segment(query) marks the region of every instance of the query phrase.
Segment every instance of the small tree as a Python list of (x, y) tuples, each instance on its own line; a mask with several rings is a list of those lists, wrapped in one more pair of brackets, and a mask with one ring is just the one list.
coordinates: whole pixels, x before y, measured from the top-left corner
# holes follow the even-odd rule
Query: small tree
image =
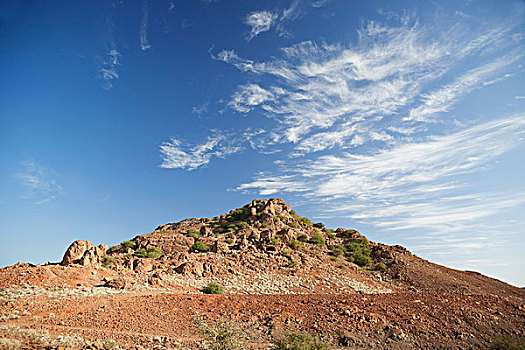
[(205, 294), (222, 294), (223, 292), (223, 288), (219, 284), (212, 282), (211, 282), (205, 287), (203, 287), (201, 291)]

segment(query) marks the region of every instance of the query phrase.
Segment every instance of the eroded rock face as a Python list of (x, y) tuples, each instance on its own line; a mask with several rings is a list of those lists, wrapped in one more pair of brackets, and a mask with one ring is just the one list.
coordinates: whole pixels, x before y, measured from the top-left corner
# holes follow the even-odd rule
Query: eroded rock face
[(202, 262), (198, 261), (189, 261), (191, 262), (184, 263), (182, 264), (176, 268), (176, 272), (179, 273), (186, 275), (192, 274), (200, 277), (203, 276), (204, 271), (204, 267)]
[(68, 266), (74, 264), (79, 264), (85, 266), (89, 266), (98, 267), (102, 264), (103, 258), (109, 246), (101, 244), (95, 248), (91, 242), (84, 240), (77, 240), (71, 244), (64, 255), (63, 259), (61, 263), (64, 266)]
[(78, 263), (79, 261), (84, 255), (87, 251), (93, 248), (93, 244), (86, 240), (77, 240), (72, 243), (68, 248), (65, 253), (61, 264), (65, 267), (74, 263)]

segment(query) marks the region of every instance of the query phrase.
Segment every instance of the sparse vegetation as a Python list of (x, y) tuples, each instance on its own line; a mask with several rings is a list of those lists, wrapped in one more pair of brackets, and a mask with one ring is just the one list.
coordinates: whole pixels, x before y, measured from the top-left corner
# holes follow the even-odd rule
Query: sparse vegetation
[(229, 238), (225, 238), (227, 239), (225, 240), (227, 244), (231, 244), (235, 241), (233, 239), (228, 237)]
[(314, 223), (313, 226), (317, 228), (323, 229), (325, 227), (324, 223), (320, 222), (316, 223)]
[(515, 337), (505, 336), (497, 340), (491, 345), (490, 349), (495, 350), (525, 350), (525, 338), (521, 337)]
[(374, 269), (378, 271), (382, 271), (386, 269), (386, 265), (384, 263), (380, 262), (381, 263), (377, 263), (374, 267)]
[(126, 252), (127, 250), (127, 248), (134, 249), (136, 248), (136, 242), (131, 240), (129, 240), (121, 242), (121, 246), (126, 248)]
[(308, 236), (305, 234), (301, 234), (297, 236), (297, 238), (299, 241), (304, 242), (308, 241)]
[(108, 255), (105, 255), (103, 258), (102, 265), (103, 267), (112, 269), (116, 264), (117, 263), (116, 258)]
[(191, 254), (192, 253), (201, 252), (208, 252), (210, 248), (205, 244), (205, 243), (198, 241), (194, 243), (190, 249)]
[(299, 220), (300, 221), (307, 226), (312, 226), (312, 222), (306, 217), (300, 217)]
[(331, 245), (327, 248), (329, 248), (330, 252), (329, 254), (336, 257), (342, 256), (344, 253), (343, 249), (340, 247), (336, 245)]
[(309, 243), (321, 245), (326, 245), (326, 243), (324, 237), (318, 232), (317, 232), (310, 238)]
[(141, 248), (134, 252), (133, 256), (140, 258), (158, 258), (164, 255), (163, 251), (160, 248), (156, 247), (152, 247), (148, 248)]
[(223, 292), (223, 287), (216, 283), (212, 282), (210, 282), (207, 286), (202, 288), (201, 291), (205, 294), (222, 294)]
[(307, 333), (292, 333), (283, 339), (275, 341), (273, 346), (270, 350), (328, 350), (332, 347), (327, 343), (322, 341), (318, 338), (312, 336)]
[(341, 233), (340, 234), (341, 237), (349, 237), (360, 236), (359, 232), (357, 230), (351, 229), (347, 229), (349, 230), (346, 230)]
[(293, 240), (288, 243), (288, 245), (289, 247), (294, 250), (299, 250), (303, 247), (304, 243), (298, 240)]
[(243, 207), (244, 208), (239, 208), (232, 212), (226, 216), (226, 220), (230, 221), (243, 221), (247, 219), (250, 215), (250, 213), (248, 209)]
[(368, 240), (364, 237), (360, 237), (354, 241), (345, 245), (344, 247), (345, 251), (345, 255), (348, 260), (360, 266), (368, 266), (372, 264), (372, 260), (370, 256), (371, 251)]
[(231, 326), (231, 322), (223, 322), (215, 321), (212, 325), (208, 325), (202, 322), (196, 322), (199, 328), (207, 340), (203, 345), (205, 350), (232, 350), (243, 349), (245, 344), (244, 336), (240, 328)]

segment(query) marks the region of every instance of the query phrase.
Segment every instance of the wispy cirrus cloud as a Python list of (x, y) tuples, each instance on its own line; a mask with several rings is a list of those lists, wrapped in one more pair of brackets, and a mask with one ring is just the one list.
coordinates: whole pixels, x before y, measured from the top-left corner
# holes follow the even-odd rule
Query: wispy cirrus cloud
[(99, 74), (99, 78), (104, 81), (102, 88), (105, 90), (112, 90), (114, 80), (119, 79), (118, 67), (120, 64), (120, 59), (121, 55), (116, 48), (111, 48), (106, 54), (104, 58), (98, 58), (99, 68), (98, 70)]
[(23, 170), (15, 175), (20, 184), (26, 188), (26, 191), (21, 198), (33, 201), (35, 204), (40, 205), (56, 200), (57, 196), (63, 193), (63, 189), (58, 183), (58, 174), (53, 170), (49, 168), (45, 168), (34, 160), (23, 161), (22, 164)]
[(255, 136), (265, 131), (262, 130), (245, 130), (244, 132), (236, 134), (214, 130), (203, 144), (189, 145), (176, 138), (172, 138), (169, 142), (165, 142), (160, 146), (160, 150), (163, 160), (161, 168), (171, 169), (178, 168), (188, 170), (194, 170), (208, 164), (213, 157), (224, 158), (228, 156), (239, 152), (244, 149), (240, 145), (251, 140)]
[(244, 23), (251, 27), (251, 31), (246, 38), (249, 42), (251, 40), (260, 34), (269, 30), (275, 22), (278, 17), (278, 14), (273, 12), (264, 10), (265, 11), (259, 11), (253, 12), (246, 16)]
[(148, 5), (147, 1), (143, 1), (142, 4), (142, 12), (140, 24), (139, 37), (140, 43), (140, 47), (142, 51), (146, 51), (152, 47), (149, 42), (148, 37), (148, 26), (149, 12)]
[(270, 83), (241, 85), (233, 95), (229, 104), (235, 111), (243, 113), (260, 112), (278, 122), (273, 133), (278, 135), (277, 143), (295, 143), (298, 154), (337, 147), (361, 145), (366, 142), (381, 141), (389, 143), (393, 140), (392, 130), (424, 130), (423, 123), (434, 122), (439, 113), (450, 110), (462, 97), (494, 80), (496, 74), (515, 63), (523, 56), (517, 48), (510, 54), (492, 59), (463, 73), (452, 81), (436, 89), (436, 82), (442, 83), (443, 77), (457, 66), (465, 64), (467, 58), (488, 50), (486, 42), (492, 42), (490, 49), (510, 45), (509, 38), (501, 33), (508, 33), (508, 27), (493, 28), (466, 38), (461, 36), (455, 41), (431, 35), (432, 31), (420, 25), (417, 21), (404, 18), (402, 25), (396, 27), (388, 26), (372, 21), (358, 30), (358, 40), (356, 44), (350, 45), (305, 42), (282, 49), (282, 58), (261, 62), (239, 57), (234, 50), (222, 50), (211, 58), (231, 64), (242, 71), (254, 73)]
[[(257, 172), (251, 180), (236, 187), (238, 191), (255, 192), (262, 196), (277, 195), (323, 203), (323, 217), (347, 217), (389, 232), (420, 231), (419, 237), (436, 237), (432, 248), (455, 238), (457, 247), (472, 249), (487, 247), (486, 235), (475, 235), (480, 222), (508, 209), (525, 203), (525, 194), (502, 191), (481, 191), (468, 183), (469, 176), (482, 174), (500, 157), (523, 143), (525, 115), (487, 117), (456, 114), (455, 109), (471, 94), (518, 74), (523, 55), (524, 44), (513, 39), (521, 20), (509, 20), (505, 26), (498, 24), (480, 26), (455, 23), (440, 32), (405, 13), (399, 16), (388, 16), (396, 25), (370, 21), (358, 29), (356, 42), (350, 43), (329, 43), (308, 41), (282, 48), (279, 56), (260, 61), (241, 57), (233, 50), (226, 49), (210, 55), (213, 59), (229, 64), (246, 74), (248, 81), (238, 85), (226, 104), (234, 112), (250, 118), (265, 117), (270, 127), (247, 140), (240, 138), (233, 141), (240, 147), (253, 149), (259, 152), (279, 154), (274, 169)], [(469, 243), (464, 233), (475, 239)]]

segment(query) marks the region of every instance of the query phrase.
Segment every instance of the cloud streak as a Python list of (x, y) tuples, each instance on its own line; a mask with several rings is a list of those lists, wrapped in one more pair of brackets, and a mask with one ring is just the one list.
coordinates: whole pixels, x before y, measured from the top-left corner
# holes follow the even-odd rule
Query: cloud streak
[(244, 23), (249, 26), (251, 26), (251, 31), (246, 39), (249, 41), (251, 40), (260, 34), (264, 32), (269, 31), (272, 26), (275, 22), (279, 15), (270, 11), (257, 11), (253, 12), (246, 16)]
[(142, 51), (146, 51), (152, 47), (149, 42), (148, 37), (148, 26), (149, 12), (148, 5), (147, 1), (143, 1), (142, 6), (142, 14), (140, 24), (139, 36), (140, 42), (140, 47)]
[(62, 187), (58, 184), (57, 179), (58, 176), (56, 172), (51, 169), (47, 169), (32, 160), (22, 162), (23, 169), (24, 170), (16, 174), (16, 178), (20, 184), (26, 188), (27, 192), (22, 197), (22, 199), (26, 199), (34, 201), (35, 204), (40, 205), (56, 200), (57, 196), (63, 193)]

